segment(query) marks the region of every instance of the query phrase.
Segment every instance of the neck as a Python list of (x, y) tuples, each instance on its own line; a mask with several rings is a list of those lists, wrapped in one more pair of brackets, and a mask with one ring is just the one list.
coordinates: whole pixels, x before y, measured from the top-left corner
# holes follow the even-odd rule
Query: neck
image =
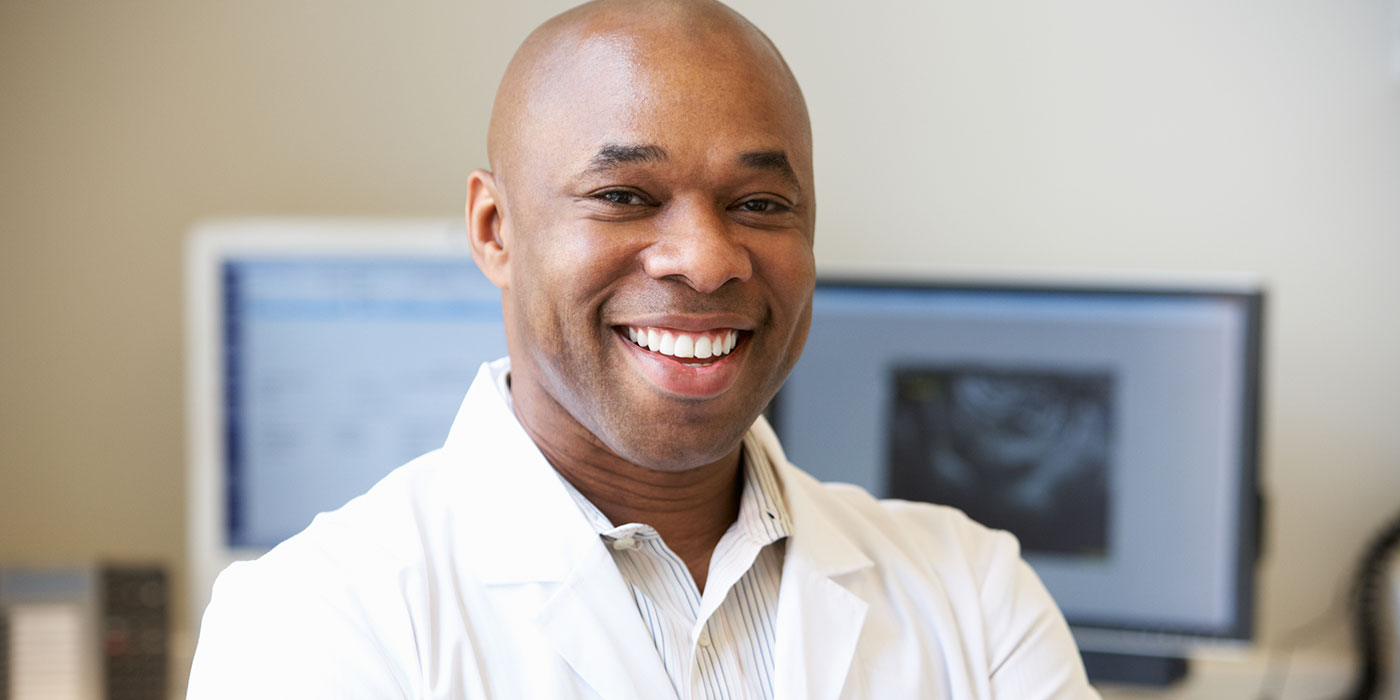
[(743, 480), (740, 468), (741, 446), (737, 446), (718, 461), (682, 471), (662, 471), (637, 465), (616, 454), (573, 418), (549, 420), (563, 411), (533, 411), (528, 408), (538, 398), (528, 391), (516, 391), (512, 385), (514, 412), (524, 429), (556, 471), (573, 485), (614, 524), (641, 523), (651, 526), (686, 564), (699, 590), (703, 592), (714, 547), (738, 517)]
[(716, 545), (738, 516), (742, 482), (739, 466), (739, 453), (737, 449), (732, 455), (719, 462), (682, 472), (662, 472), (644, 468), (622, 461), (615, 464), (550, 460), (558, 472), (572, 484), (614, 524), (643, 523), (655, 529), (669, 548), (682, 558), (700, 590), (704, 590), (710, 560)]

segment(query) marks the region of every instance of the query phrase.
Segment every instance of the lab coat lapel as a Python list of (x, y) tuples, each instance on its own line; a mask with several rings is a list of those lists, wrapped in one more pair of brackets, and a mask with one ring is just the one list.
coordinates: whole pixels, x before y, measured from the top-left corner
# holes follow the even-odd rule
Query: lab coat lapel
[(785, 498), (793, 523), (793, 534), (789, 539), (780, 587), (777, 620), (778, 635), (775, 656), (775, 697), (789, 699), (831, 700), (839, 696), (853, 663), (857, 644), (868, 610), (868, 603), (841, 583), (842, 577), (872, 566), (872, 562), (847, 537), (828, 522), (810, 497), (809, 488), (822, 488), (805, 475), (779, 460)]
[[(518, 423), (486, 367), (482, 368), (460, 410), (444, 449), (461, 453), (464, 469), (461, 499), (463, 537), (473, 542), (471, 565), (483, 581), (514, 602), (524, 588), (540, 592), (534, 621), (544, 639), (595, 692), (606, 700), (675, 699), (673, 688), (628, 589), (599, 535), (591, 528), (554, 471)], [(508, 525), (508, 537), (480, 537)]]
[(606, 549), (599, 543), (539, 613), (537, 621), (558, 652), (578, 674), (602, 697), (609, 700), (675, 698), (674, 689), (623, 581)]
[(858, 638), (864, 622), (868, 606), (866, 602), (799, 558), (789, 558), (785, 564), (780, 591), (777, 626), (779, 631), (775, 656), (775, 697), (785, 699), (831, 700), (838, 697), (851, 667)]

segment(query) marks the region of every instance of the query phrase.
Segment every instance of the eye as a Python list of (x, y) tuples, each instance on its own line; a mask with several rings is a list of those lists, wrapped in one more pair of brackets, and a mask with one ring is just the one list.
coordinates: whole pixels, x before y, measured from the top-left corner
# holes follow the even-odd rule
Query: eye
[(765, 198), (754, 198), (742, 202), (736, 207), (744, 212), (763, 213), (772, 213), (785, 211), (789, 210), (787, 206), (774, 200)]
[(643, 205), (647, 203), (640, 195), (634, 192), (626, 190), (607, 190), (594, 194), (593, 198), (612, 204), (622, 206), (630, 206)]

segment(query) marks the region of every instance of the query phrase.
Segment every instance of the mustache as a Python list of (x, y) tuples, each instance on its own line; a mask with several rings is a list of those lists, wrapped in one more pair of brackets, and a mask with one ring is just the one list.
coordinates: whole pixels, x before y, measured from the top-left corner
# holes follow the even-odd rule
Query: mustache
[(605, 305), (605, 315), (619, 315), (658, 312), (699, 315), (721, 313), (741, 314), (757, 320), (765, 319), (768, 311), (762, 301), (745, 292), (736, 284), (727, 284), (710, 293), (701, 293), (683, 283), (673, 282), (617, 292)]

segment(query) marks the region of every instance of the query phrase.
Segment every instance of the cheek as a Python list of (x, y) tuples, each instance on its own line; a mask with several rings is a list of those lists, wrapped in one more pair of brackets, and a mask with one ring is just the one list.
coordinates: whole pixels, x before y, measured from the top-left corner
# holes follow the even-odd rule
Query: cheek
[(586, 317), (590, 320), (598, 320), (600, 311), (610, 294), (628, 281), (629, 275), (639, 269), (637, 237), (628, 235), (615, 227), (610, 229), (587, 222), (557, 233), (556, 243), (550, 252), (548, 264), (550, 277), (555, 287), (549, 292), (570, 306), (568, 312), (572, 318)]
[(810, 328), (812, 296), (815, 284), (815, 262), (812, 248), (806, 238), (794, 237), (776, 242), (763, 256), (763, 274), (775, 301), (775, 305), (783, 323), (790, 329), (781, 349), (780, 373), (784, 379), (800, 356)]
[(549, 264), (553, 276), (577, 291), (585, 293), (607, 287), (624, 273), (627, 257), (621, 237), (602, 235), (584, 226), (560, 234), (558, 244), (551, 252)]
[(750, 249), (766, 284), (790, 321), (800, 321), (800, 325), (804, 330), (807, 324), (804, 319), (810, 315), (810, 302), (815, 283), (815, 263), (812, 245), (804, 238), (795, 235), (774, 238)]
[(581, 343), (601, 327), (602, 307), (617, 284), (627, 276), (633, 257), (625, 237), (583, 224), (535, 230), (517, 248), (512, 263), (512, 277), (523, 311), (528, 317), (537, 339), (552, 347), (561, 344), (564, 337)]

